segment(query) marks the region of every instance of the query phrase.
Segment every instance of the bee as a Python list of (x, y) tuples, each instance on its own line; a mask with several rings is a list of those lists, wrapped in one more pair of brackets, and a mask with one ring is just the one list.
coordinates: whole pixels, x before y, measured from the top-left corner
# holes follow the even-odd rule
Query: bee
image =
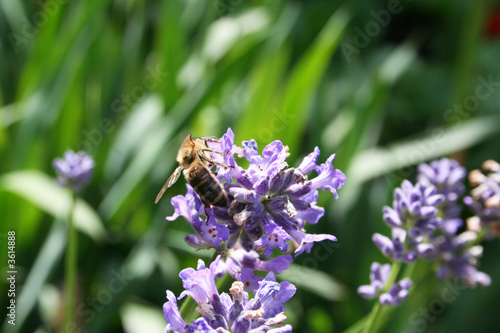
[(230, 152), (225, 153), (216, 151), (208, 146), (208, 142), (219, 142), (219, 140), (212, 138), (208, 139), (194, 138), (193, 140), (190, 133), (182, 144), (178, 152), (176, 160), (179, 162), (179, 165), (168, 179), (156, 197), (155, 204), (160, 200), (166, 190), (174, 184), (178, 179), (182, 170), (185, 178), (199, 196), (205, 205), (211, 205), (221, 207), (226, 207), (228, 203), (228, 199), (227, 194), (222, 185), (210, 168), (214, 165), (222, 166), (227, 168), (229, 166), (215, 162), (209, 154), (214, 153), (225, 156)]

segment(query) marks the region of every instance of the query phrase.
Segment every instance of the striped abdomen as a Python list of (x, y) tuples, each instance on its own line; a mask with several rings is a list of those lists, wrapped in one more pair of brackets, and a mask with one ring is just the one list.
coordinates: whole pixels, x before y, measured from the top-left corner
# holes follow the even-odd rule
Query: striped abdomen
[(208, 168), (201, 164), (196, 164), (191, 167), (183, 171), (186, 179), (205, 204), (209, 204), (214, 206), (223, 207), (227, 207), (227, 196), (221, 184), (212, 172)]

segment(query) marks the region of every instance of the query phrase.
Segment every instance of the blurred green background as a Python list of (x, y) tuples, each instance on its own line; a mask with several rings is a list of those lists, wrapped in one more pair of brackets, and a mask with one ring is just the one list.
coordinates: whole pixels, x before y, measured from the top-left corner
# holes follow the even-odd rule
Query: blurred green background
[[(292, 165), (319, 145), (322, 161), (336, 152), (335, 167), (345, 171), (348, 180), (336, 202), (325, 192), (319, 199), (327, 212), (319, 224), (308, 229), (315, 233), (333, 233), (340, 241), (336, 244), (316, 244), (311, 254), (302, 254), (282, 277), (297, 285), (298, 292), (287, 305), (287, 315), (296, 332), (341, 332), (369, 313), (372, 303), (356, 296), (357, 285), (368, 283), (370, 262), (384, 260), (371, 241), (372, 232), (389, 233), (381, 218), (381, 206), (391, 203), (392, 190), (405, 178), (415, 180), (416, 164), (446, 155), (457, 159), (470, 170), (478, 168), (485, 159), (500, 160), (500, 3), (482, 0), (362, 1), (309, 1), (177, 0), (161, 1), (55, 0), (24, 2), (1, 0), (0, 7), (0, 156), (1, 276), (7, 272), (7, 230), (17, 231), (17, 324), (11, 332), (59, 332), (63, 303), (65, 217), (70, 195), (55, 184), (51, 161), (69, 149), (88, 151), (96, 160), (95, 177), (81, 195), (76, 220), (79, 236), (77, 315), (76, 332), (161, 332), (165, 325), (161, 308), (167, 289), (181, 293), (180, 269), (195, 266), (198, 257), (209, 259), (211, 252), (193, 251), (182, 242), (191, 227), (182, 219), (167, 223), (164, 216), (171, 215), (170, 197), (185, 192), (184, 181), (179, 181), (156, 206), (152, 201), (175, 166), (175, 152), (188, 132), (196, 136), (221, 136), (230, 126), (236, 134), (236, 144), (254, 137), (261, 147), (277, 138), (290, 147)], [(493, 277), (489, 288), (458, 290), (454, 302), (438, 302), (447, 285), (432, 278), (393, 313), (387, 332), (489, 332), (498, 327), (500, 283), (499, 242), (486, 243), (481, 269)], [(4, 277), (0, 286), (0, 308), (6, 309), (8, 286)]]

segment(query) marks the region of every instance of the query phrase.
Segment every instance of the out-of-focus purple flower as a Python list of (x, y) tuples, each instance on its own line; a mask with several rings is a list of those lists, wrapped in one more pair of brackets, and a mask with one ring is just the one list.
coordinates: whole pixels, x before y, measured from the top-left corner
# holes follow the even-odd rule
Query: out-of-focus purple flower
[(424, 244), (431, 233), (442, 225), (442, 220), (438, 215), (439, 210), (438, 207), (444, 200), (444, 195), (437, 193), (436, 187), (429, 183), (425, 184), (420, 182), (414, 185), (406, 179), (401, 183), (401, 188), (396, 188), (394, 194), (393, 207), (384, 206), (383, 211), (383, 218), (386, 223), (392, 230), (392, 240), (380, 234), (374, 234), (373, 240), (377, 247), (381, 250), (384, 255), (397, 261), (414, 262), (419, 256), (428, 258), (434, 254), (434, 250), (431, 244)]
[(385, 293), (384, 291), (387, 287), (386, 285), (391, 273), (391, 264), (386, 264), (382, 265), (375, 261), (371, 266), (370, 278), (371, 284), (358, 287), (358, 294), (364, 298), (368, 299), (372, 299), (378, 296), (381, 304), (388, 305), (399, 305), (408, 295), (408, 290), (413, 282), (408, 278), (407, 278), (395, 283)]
[(437, 249), (439, 254), (438, 258), (439, 268), (436, 273), (438, 277), (442, 279), (452, 277), (457, 278), (463, 281), (468, 285), (473, 287), (477, 285), (487, 286), (491, 284), (491, 279), (487, 274), (477, 270), (478, 259), (482, 254), (483, 250), (482, 246), (473, 244), (477, 237), (477, 233), (471, 231), (467, 231), (453, 237), (446, 235), (442, 235), (434, 238), (433, 241)]
[(390, 305), (395, 306), (400, 305), (402, 301), (406, 299), (409, 293), (409, 289), (412, 284), (411, 278), (405, 278), (400, 281), (395, 283), (386, 293), (382, 293), (379, 297), (379, 302), (384, 305)]
[(489, 160), (483, 163), (483, 170), (489, 173), (485, 174), (478, 170), (474, 170), (469, 173), (469, 181), (474, 188), (471, 192), (471, 196), (464, 197), (464, 202), (472, 209), (475, 215), (467, 220), (468, 229), (478, 232), (482, 229), (486, 230), (488, 238), (500, 237), (500, 164), (493, 160)]
[(445, 158), (433, 161), (428, 164), (423, 163), (418, 166), (418, 181), (426, 185), (433, 184), (436, 188), (438, 193), (445, 196), (440, 208), (442, 212), (443, 218), (448, 219), (455, 218), (461, 215), (461, 206), (457, 204), (457, 200), (465, 191), (464, 181), (466, 174), (466, 169), (460, 165), (457, 161)]
[(258, 282), (259, 286), (255, 292), (255, 297), (251, 300), (241, 281), (234, 282), (230, 290), (231, 296), (226, 293), (219, 294), (215, 286), (215, 274), (220, 259), (220, 255), (207, 269), (201, 260), (196, 271), (192, 268), (183, 270), (180, 275), (186, 289), (179, 298), (188, 295), (192, 296), (199, 306), (195, 309), (202, 315), (187, 325), (179, 313), (175, 297), (171, 292), (167, 291), (168, 300), (163, 307), (165, 320), (167, 321), (165, 332), (173, 331), (182, 333), (201, 332), (231, 332), (246, 333), (269, 332), (292, 332), (292, 327), (287, 325), (276, 328), (271, 327), (281, 325), (286, 318), (284, 314), (284, 304), (295, 294), (296, 288), (291, 284), (287, 282), (278, 283), (273, 273), (269, 273), (264, 279)]
[[(473, 245), (478, 233), (469, 231), (458, 234), (459, 229), (465, 224), (459, 217), (461, 213), (461, 207), (458, 203), (458, 200), (465, 190), (464, 181), (466, 174), (465, 168), (461, 167), (457, 161), (444, 158), (427, 164), (419, 165), (418, 181), (436, 186), (438, 193), (444, 195), (444, 201), (438, 207), (443, 220), (441, 225), (429, 235), (429, 243), (419, 245), (422, 252), (419, 256), (436, 261), (439, 265), (436, 273), (439, 278), (457, 278), (472, 286), (479, 284), (485, 286), (489, 285), (491, 280), (488, 275), (477, 270), (478, 260), (482, 253), (482, 246)], [(486, 177), (479, 172), (472, 172), (471, 177), (482, 182)]]
[(391, 258), (397, 261), (414, 262), (417, 258), (418, 253), (417, 248), (421, 241), (422, 236), (412, 238), (408, 237), (408, 233), (406, 230), (399, 228), (394, 228), (392, 231), (392, 239), (378, 233), (376, 233), (372, 236), (372, 240), (375, 244), (386, 257)]
[(58, 183), (62, 186), (70, 188), (77, 192), (84, 187), (90, 180), (95, 163), (93, 159), (83, 151), (75, 152), (69, 150), (64, 153), (64, 158), (56, 158), (53, 162), (53, 166), (57, 174)]
[[(309, 235), (304, 230), (306, 224), (316, 224), (324, 214), (324, 208), (317, 206), (318, 190), (330, 190), (337, 199), (337, 192), (347, 180), (341, 171), (333, 168), (332, 162), (335, 155), (331, 155), (323, 164), (316, 164), (320, 153), (318, 146), (310, 155), (306, 156), (298, 168), (290, 168), (285, 161), (289, 155), (288, 148), (278, 140), (270, 142), (259, 155), (255, 140), (244, 141), (241, 148), (234, 145), (234, 133), (229, 129), (219, 142), (208, 141), (211, 148), (225, 153), (225, 155), (212, 153), (212, 157), (217, 164), (215, 171), (219, 179), (224, 180), (223, 186), (228, 195), (229, 202), (228, 207), (205, 207), (194, 191), (188, 185), (188, 193), (184, 196), (178, 196), (171, 199), (176, 213), (167, 220), (173, 220), (183, 215), (193, 226), (198, 235), (189, 235), (186, 240), (189, 244), (197, 248), (216, 247), (220, 252), (222, 243), (226, 249), (242, 248), (248, 252), (255, 250), (270, 257), (275, 247), (285, 252), (289, 247), (288, 241), (293, 240), (297, 245), (296, 256), (304, 251), (309, 252), (314, 242), (325, 240), (337, 240), (333, 235)], [(234, 154), (246, 159), (250, 164), (245, 170), (235, 162)], [(313, 170), (317, 175), (309, 179), (307, 174)]]
[[(391, 229), (391, 238), (377, 233), (373, 235), (372, 240), (385, 256), (395, 261), (409, 263), (422, 259), (434, 261), (438, 266), (436, 274), (439, 278), (456, 277), (471, 286), (481, 285), (486, 286), (491, 283), (490, 276), (477, 270), (478, 260), (482, 253), (482, 247), (474, 244), (478, 234), (470, 231), (457, 234), (464, 223), (460, 218), (461, 208), (457, 201), (464, 192), (464, 180), (466, 172), (456, 161), (444, 158), (427, 164), (420, 164), (417, 185), (413, 185), (407, 180), (402, 181), (401, 188), (395, 188), (393, 206), (383, 208), (383, 219)], [(384, 294), (379, 293), (389, 273), (389, 266), (374, 263), (372, 267), (371, 284), (358, 287), (358, 293), (366, 298), (373, 298), (379, 294), (381, 304), (398, 305), (407, 295), (411, 281), (404, 279), (394, 285)], [(469, 197), (465, 199), (479, 215), (483, 214), (486, 200), (496, 195), (500, 202), (500, 165), (495, 162), (488, 162), (485, 168), (493, 172), (487, 177), (478, 171), (470, 176), (478, 186), (474, 198)], [(500, 222), (500, 213), (496, 219)], [(489, 187), (497, 188), (497, 192)], [(493, 183), (491, 179), (498, 180)], [(480, 219), (477, 215), (475, 219)]]
[(427, 233), (439, 226), (440, 221), (437, 217), (438, 210), (437, 207), (443, 200), (443, 195), (438, 194), (436, 189), (432, 184), (426, 185), (419, 183), (413, 185), (409, 180), (404, 180), (401, 185), (401, 188), (396, 188), (394, 194), (393, 207), (384, 206), (383, 211), (383, 217), (385, 222), (392, 228), (401, 228), (409, 231), (412, 228), (418, 228), (421, 233)]

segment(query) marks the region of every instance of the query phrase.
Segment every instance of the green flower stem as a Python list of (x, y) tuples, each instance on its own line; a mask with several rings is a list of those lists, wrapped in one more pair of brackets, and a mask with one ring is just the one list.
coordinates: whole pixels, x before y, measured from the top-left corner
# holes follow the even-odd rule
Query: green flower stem
[(194, 311), (196, 306), (196, 303), (192, 297), (188, 296), (184, 301), (179, 311), (182, 318), (184, 318), (186, 322), (188, 322), (188, 318), (192, 317), (194, 315)]
[(369, 314), (359, 320), (353, 325), (351, 326), (342, 333), (356, 333), (361, 332), (366, 325), (367, 319), (368, 321)]
[[(371, 312), (370, 316), (364, 330), (365, 333), (373, 333), (377, 332), (379, 320), (382, 315), (383, 317), (384, 308), (377, 299)], [(394, 262), (392, 265), (391, 273), (387, 281), (385, 286), (383, 292), (385, 292), (392, 286), (396, 279), (398, 275), (401, 268), (401, 262)]]
[(473, 241), (471, 242), (471, 246), (479, 245), (480, 244), (485, 240), (487, 233), (487, 229), (485, 228), (481, 228), (481, 229), (477, 234), (477, 238)]
[(75, 325), (72, 325), (74, 317), (76, 286), (77, 255), (78, 243), (77, 234), (74, 223), (74, 212), (76, 205), (76, 195), (72, 190), (71, 201), (68, 216), (67, 253), (66, 251), (65, 266), (65, 295), (63, 331), (65, 331)]

